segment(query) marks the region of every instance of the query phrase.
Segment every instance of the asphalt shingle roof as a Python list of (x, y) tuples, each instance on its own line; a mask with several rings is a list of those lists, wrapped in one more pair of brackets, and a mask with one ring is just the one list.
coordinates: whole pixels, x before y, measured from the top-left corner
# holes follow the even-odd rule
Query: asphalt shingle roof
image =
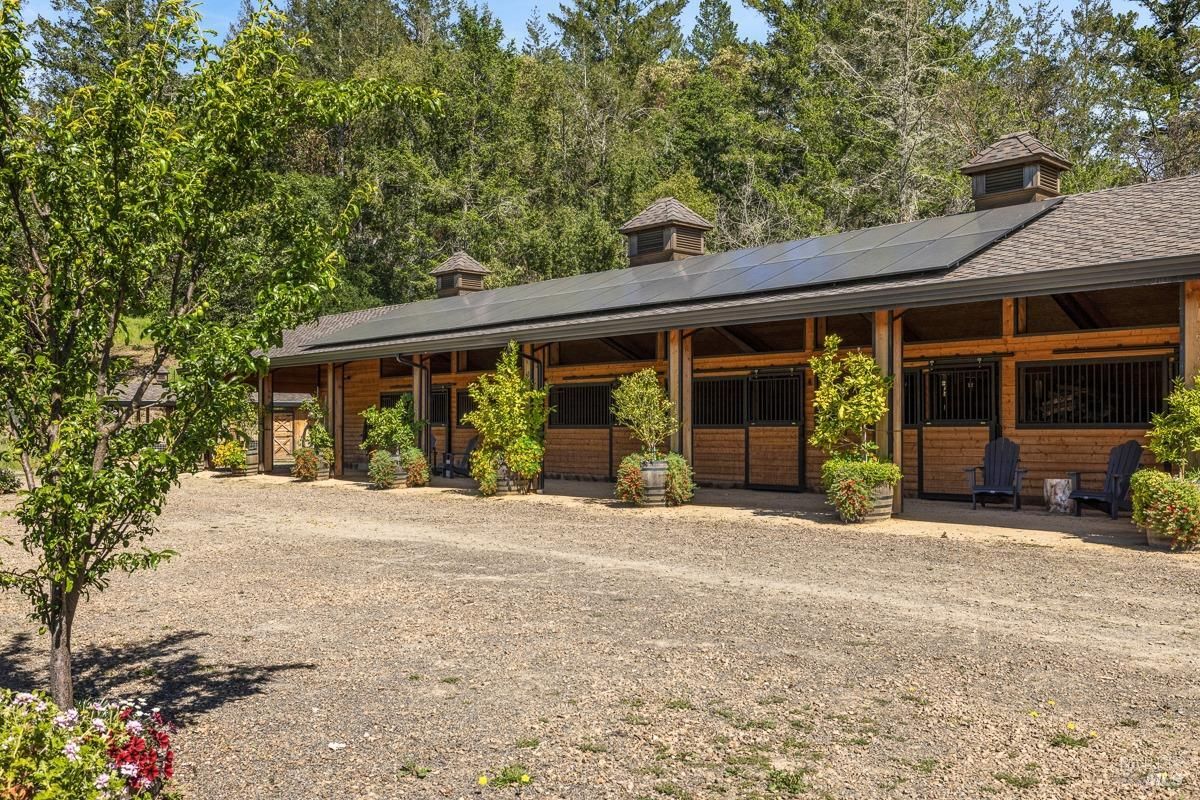
[(961, 171), (969, 174), (1004, 165), (1030, 161), (1036, 158), (1041, 158), (1053, 163), (1062, 169), (1068, 169), (1072, 163), (1064, 156), (1043, 143), (1028, 131), (1020, 131), (1003, 137), (981, 151), (962, 166)]
[(461, 272), (482, 275), (490, 274), (490, 270), (463, 251), (455, 251), (450, 257), (432, 270), (430, 274), (435, 276), (443, 274)]
[(627, 234), (650, 228), (678, 224), (704, 230), (711, 230), (714, 225), (673, 197), (665, 197), (657, 200), (618, 229), (621, 234)]

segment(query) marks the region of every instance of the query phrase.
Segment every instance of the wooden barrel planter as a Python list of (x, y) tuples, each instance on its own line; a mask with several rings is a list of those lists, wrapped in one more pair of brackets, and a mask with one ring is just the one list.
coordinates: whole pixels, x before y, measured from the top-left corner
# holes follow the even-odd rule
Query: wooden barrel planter
[(655, 461), (643, 461), (641, 465), (641, 474), (644, 487), (644, 504), (650, 506), (666, 506), (666, 500), (665, 494), (667, 471), (667, 463), (664, 459)]
[(891, 519), (893, 512), (893, 503), (894, 487), (888, 484), (880, 484), (873, 488), (871, 494), (871, 507), (863, 521), (868, 522), (876, 522)]

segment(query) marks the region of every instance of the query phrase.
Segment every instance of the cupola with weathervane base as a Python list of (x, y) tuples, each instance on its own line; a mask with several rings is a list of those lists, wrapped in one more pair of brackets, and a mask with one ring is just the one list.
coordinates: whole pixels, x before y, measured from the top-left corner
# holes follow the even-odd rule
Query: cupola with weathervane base
[(703, 254), (705, 250), (705, 233), (713, 228), (712, 224), (672, 196), (657, 200), (647, 208), (623, 225), (619, 230), (627, 237), (629, 262), (633, 266), (677, 260)]
[(1059, 196), (1061, 192), (1060, 178), (1062, 173), (1072, 166), (1069, 160), (1043, 143), (1026, 130), (1003, 137), (981, 151), (961, 167), (961, 172), (972, 179), (972, 193), (976, 210), (982, 210), (1044, 200)]
[(483, 278), (491, 272), (487, 268), (462, 251), (455, 251), (449, 258), (432, 270), (430, 274), (437, 278), (438, 298), (451, 297), (484, 290)]

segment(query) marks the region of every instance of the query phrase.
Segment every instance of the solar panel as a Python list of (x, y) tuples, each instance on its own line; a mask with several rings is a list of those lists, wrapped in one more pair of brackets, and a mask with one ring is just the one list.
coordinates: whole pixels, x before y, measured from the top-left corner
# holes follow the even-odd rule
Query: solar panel
[(1057, 199), (879, 227), (629, 268), (588, 274), (409, 304), (382, 316), (336, 332), (314, 342), (314, 348), (466, 330), (672, 304), (892, 278), (903, 274), (946, 271), (1055, 206)]

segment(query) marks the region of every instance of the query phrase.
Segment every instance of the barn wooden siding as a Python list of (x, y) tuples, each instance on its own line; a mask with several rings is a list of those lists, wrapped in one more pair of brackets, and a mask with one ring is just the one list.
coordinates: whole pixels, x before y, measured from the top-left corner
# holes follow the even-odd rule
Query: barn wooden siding
[[(1047, 334), (1013, 334), (1014, 301), (1005, 301), (1002, 336), (956, 341), (906, 343), (902, 355), (906, 370), (944, 363), (989, 359), (998, 362), (999, 411), (998, 428), (925, 425), (903, 429), (902, 463), (905, 493), (962, 494), (966, 485), (962, 470), (979, 463), (984, 445), (994, 432), (1020, 443), (1022, 466), (1027, 469), (1026, 494), (1039, 495), (1042, 479), (1080, 470), (1093, 480), (1103, 473), (1110, 448), (1130, 438), (1144, 440), (1145, 428), (1038, 428), (1017, 426), (1017, 366), (1023, 362), (1047, 362), (1175, 355), (1180, 342), (1179, 326), (1116, 329)], [(727, 486), (757, 485), (818, 487), (822, 455), (806, 443), (812, 429), (813, 378), (807, 368), (824, 327), (818, 319), (806, 339), (810, 346), (796, 351), (694, 358), (694, 378), (746, 376), (755, 370), (804, 370), (804, 427), (697, 428), (692, 432), (693, 462), (699, 482)], [(636, 447), (624, 429), (550, 427), (547, 431), (546, 471), (551, 476), (609, 479), (622, 458)], [(412, 391), (412, 377), (382, 378), (378, 358), (347, 363), (342, 367), (341, 452), (347, 469), (365, 468), (366, 456), (360, 448), (363, 430), (361, 411), (378, 402), (383, 393)], [(432, 386), (449, 392), (449, 426), (433, 428), (436, 467), (448, 444), (455, 453), (463, 450), (475, 431), (458, 424), (460, 393), (482, 373), (461, 371), (454, 366), (449, 372), (434, 372)], [(619, 376), (650, 366), (665, 376), (666, 358), (643, 361), (546, 368), (546, 382), (556, 385), (615, 381)], [(303, 367), (273, 371), (275, 391), (325, 391), (321, 368)]]

